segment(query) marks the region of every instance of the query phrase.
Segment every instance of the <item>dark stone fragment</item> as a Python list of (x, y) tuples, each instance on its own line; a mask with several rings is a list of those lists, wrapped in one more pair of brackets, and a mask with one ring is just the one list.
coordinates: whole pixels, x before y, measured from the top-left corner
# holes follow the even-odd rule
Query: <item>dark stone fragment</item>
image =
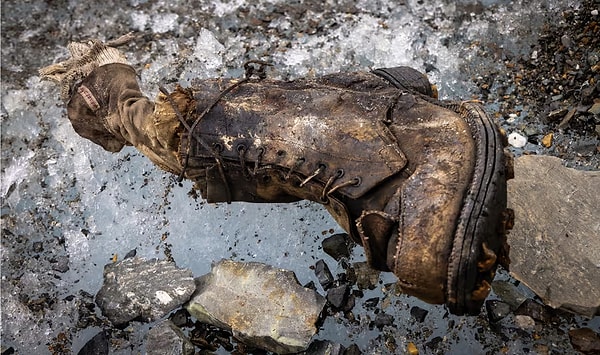
[(37, 253), (39, 253), (43, 251), (43, 243), (41, 242), (34, 242), (33, 245), (33, 251)]
[(438, 349), (438, 348), (443, 341), (443, 338), (438, 336), (433, 338), (424, 345), (430, 349), (434, 350)]
[(189, 314), (186, 309), (180, 309), (177, 311), (169, 317), (169, 319), (175, 326), (180, 327), (184, 327), (188, 325), (189, 318)]
[(306, 355), (343, 355), (345, 350), (344, 346), (340, 344), (335, 343), (325, 340), (314, 340), (310, 345), (307, 350), (299, 354)]
[(394, 317), (392, 315), (381, 312), (376, 315), (375, 320), (375, 326), (379, 329), (381, 330), (384, 326), (388, 326), (392, 325), (394, 321)]
[(107, 335), (105, 331), (101, 331), (101, 332), (97, 334), (92, 338), (82, 347), (78, 353), (78, 355), (105, 355), (109, 353), (109, 341)]
[(137, 252), (135, 248), (134, 248), (125, 255), (124, 259), (132, 258), (136, 256)]
[(371, 309), (376, 308), (379, 302), (379, 298), (377, 297), (373, 297), (375, 298), (372, 298), (365, 300), (363, 304), (366, 309)]
[(352, 344), (344, 351), (344, 355), (361, 355), (362, 353), (360, 349), (357, 344)]
[(161, 355), (165, 354), (176, 355), (190, 355), (194, 354), (194, 346), (181, 330), (170, 321), (166, 319), (166, 321), (161, 322), (148, 331), (146, 346), (147, 355)]
[(323, 251), (329, 255), (333, 258), (338, 261), (342, 258), (349, 258), (351, 249), (350, 244), (348, 238), (349, 238), (348, 234), (344, 233), (335, 234), (323, 240), (322, 243)]
[(593, 330), (589, 328), (580, 328), (578, 329), (573, 329), (569, 331), (569, 337), (573, 348), (580, 352), (584, 354), (600, 354), (600, 335)]
[(417, 306), (413, 306), (410, 311), (410, 313), (413, 318), (420, 323), (422, 323), (425, 319), (428, 313), (428, 311)]
[(348, 285), (344, 284), (343, 285), (329, 289), (326, 297), (329, 302), (333, 307), (337, 308), (341, 308), (345, 303), (347, 299), (349, 293), (349, 289)]
[(59, 256), (51, 261), (52, 265), (52, 269), (61, 273), (66, 273), (69, 269), (69, 257), (65, 255), (61, 256)]
[(1, 355), (11, 355), (15, 353), (15, 351), (13, 347), (10, 347), (6, 348), (2, 348), (2, 350)]
[(512, 311), (516, 310), (527, 298), (517, 287), (516, 285), (509, 281), (500, 280), (492, 282), (492, 288), (494, 292), (500, 298), (502, 302), (507, 303)]
[(325, 261), (321, 259), (322, 260), (318, 260), (315, 266), (315, 274), (318, 280), (322, 287), (326, 290), (330, 288), (333, 284), (334, 280), (333, 276)]
[(317, 290), (316, 283), (315, 285), (314, 281), (311, 281), (309, 282), (302, 287), (306, 288), (311, 289), (316, 291)]
[(488, 317), (489, 321), (493, 323), (497, 322), (506, 317), (510, 312), (510, 305), (504, 302), (497, 300), (488, 300), (485, 304)]
[(351, 311), (355, 306), (356, 302), (356, 297), (352, 294), (350, 294), (347, 299), (342, 309), (345, 312)]
[(515, 311), (515, 315), (527, 315), (536, 320), (546, 323), (551, 321), (554, 315), (554, 311), (551, 307), (543, 305), (537, 302), (532, 299), (528, 299), (520, 305)]

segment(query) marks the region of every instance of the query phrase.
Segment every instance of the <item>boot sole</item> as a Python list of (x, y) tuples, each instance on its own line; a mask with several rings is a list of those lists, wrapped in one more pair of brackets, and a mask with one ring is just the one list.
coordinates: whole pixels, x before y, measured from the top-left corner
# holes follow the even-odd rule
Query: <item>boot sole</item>
[(496, 125), (479, 104), (471, 102), (455, 102), (444, 105), (449, 109), (463, 116), (469, 125), (476, 143), (476, 163), (471, 184), (465, 199), (457, 225), (448, 266), (448, 275), (446, 289), (446, 305), (453, 314), (478, 314), (491, 289), (491, 284), (498, 264), (508, 264), (508, 246), (506, 240), (506, 231), (510, 226), (510, 213), (506, 209), (506, 187), (507, 173), (510, 169), (509, 156), (505, 154), (502, 136)]

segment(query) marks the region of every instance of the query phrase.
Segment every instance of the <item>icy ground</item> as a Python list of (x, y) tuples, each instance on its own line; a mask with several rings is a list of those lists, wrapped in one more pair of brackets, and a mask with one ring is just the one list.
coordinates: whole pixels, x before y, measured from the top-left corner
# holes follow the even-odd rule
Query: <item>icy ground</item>
[[(112, 155), (73, 133), (55, 85), (40, 81), (36, 69), (67, 57), (66, 43), (87, 38), (111, 39), (132, 30), (140, 34), (138, 40), (123, 49), (139, 73), (144, 91), (154, 98), (159, 86), (190, 85), (195, 78), (242, 75), (242, 63), (249, 59), (267, 59), (274, 64), (270, 77), (286, 79), (341, 71), (366, 70), (382, 66), (409, 65), (428, 73), (444, 98), (472, 98), (474, 91), (473, 79), (500, 65), (501, 58), (476, 56), (482, 46), (527, 56), (544, 21), (564, 10), (578, 7), (578, 1), (435, 0), (321, 1), (168, 1), (140, 0), (118, 1), (7, 1), (2, 2), (2, 142), (1, 163), (2, 283), (2, 351), (12, 346), (19, 354), (46, 354), (61, 348), (77, 352), (100, 328), (82, 328), (80, 316), (84, 292), (95, 294), (101, 286), (103, 265), (135, 248), (138, 256), (163, 258), (170, 254), (179, 266), (192, 269), (196, 276), (208, 272), (211, 262), (223, 258), (260, 261), (295, 271), (301, 283), (317, 280), (309, 267), (322, 257), (334, 271), (342, 272), (335, 261), (320, 250), (322, 238), (342, 231), (320, 206), (305, 202), (284, 205), (206, 204), (189, 196), (190, 183), (174, 184), (174, 177), (157, 169), (132, 148)], [(444, 307), (430, 306), (408, 297), (391, 295), (383, 285), (394, 281), (392, 274), (382, 276), (382, 287), (366, 294), (354, 310), (363, 320), (375, 314), (361, 305), (364, 299), (385, 296), (384, 311), (395, 316), (394, 327), (385, 327), (382, 331), (350, 323), (341, 316), (328, 318), (317, 337), (349, 345), (356, 342), (365, 353), (390, 351), (385, 345), (393, 339), (399, 353), (412, 341), (422, 352), (467, 353), (540, 351), (573, 352), (565, 332), (570, 325), (587, 325), (586, 321), (576, 317), (557, 325), (543, 325), (543, 329), (522, 329), (510, 322), (500, 331), (492, 330), (483, 311), (480, 317), (456, 317), (447, 315)], [(143, 349), (143, 326), (131, 326), (131, 347), (117, 346), (112, 351), (124, 353)], [(414, 304), (430, 311), (424, 323), (417, 323), (408, 312)], [(360, 249), (356, 248), (353, 261), (363, 260)], [(426, 344), (436, 340), (436, 349)]]

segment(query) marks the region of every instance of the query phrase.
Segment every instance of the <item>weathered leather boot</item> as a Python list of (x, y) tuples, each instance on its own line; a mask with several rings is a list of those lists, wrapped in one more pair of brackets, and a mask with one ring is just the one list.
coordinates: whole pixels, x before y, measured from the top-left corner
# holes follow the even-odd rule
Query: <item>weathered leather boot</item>
[(376, 269), (394, 272), (404, 292), (431, 303), (444, 304), (455, 314), (477, 314), (488, 293), (497, 265), (508, 260), (505, 233), (509, 219), (506, 210), (506, 185), (507, 171), (501, 133), (476, 102), (438, 102), (427, 78), (407, 67), (380, 69), (370, 72), (344, 73), (287, 82), (268, 80), (247, 70), (247, 79), (219, 79), (199, 81), (193, 89), (177, 88), (172, 94), (161, 94), (155, 104), (140, 93), (133, 68), (123, 64), (108, 64), (93, 69), (89, 75), (71, 88), (67, 112), (77, 132), (111, 151), (119, 151), (123, 145), (134, 145), (160, 167), (194, 181), (207, 202), (288, 202), (305, 199), (323, 204), (355, 241), (363, 246), (368, 262)]

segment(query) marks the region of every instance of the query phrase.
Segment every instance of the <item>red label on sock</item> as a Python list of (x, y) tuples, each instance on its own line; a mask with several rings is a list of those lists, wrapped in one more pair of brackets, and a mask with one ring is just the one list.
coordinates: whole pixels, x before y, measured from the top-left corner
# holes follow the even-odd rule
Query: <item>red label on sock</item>
[(78, 88), (78, 93), (82, 96), (89, 108), (93, 110), (94, 111), (99, 110), (100, 106), (98, 102), (91, 92), (86, 86), (82, 85)]

